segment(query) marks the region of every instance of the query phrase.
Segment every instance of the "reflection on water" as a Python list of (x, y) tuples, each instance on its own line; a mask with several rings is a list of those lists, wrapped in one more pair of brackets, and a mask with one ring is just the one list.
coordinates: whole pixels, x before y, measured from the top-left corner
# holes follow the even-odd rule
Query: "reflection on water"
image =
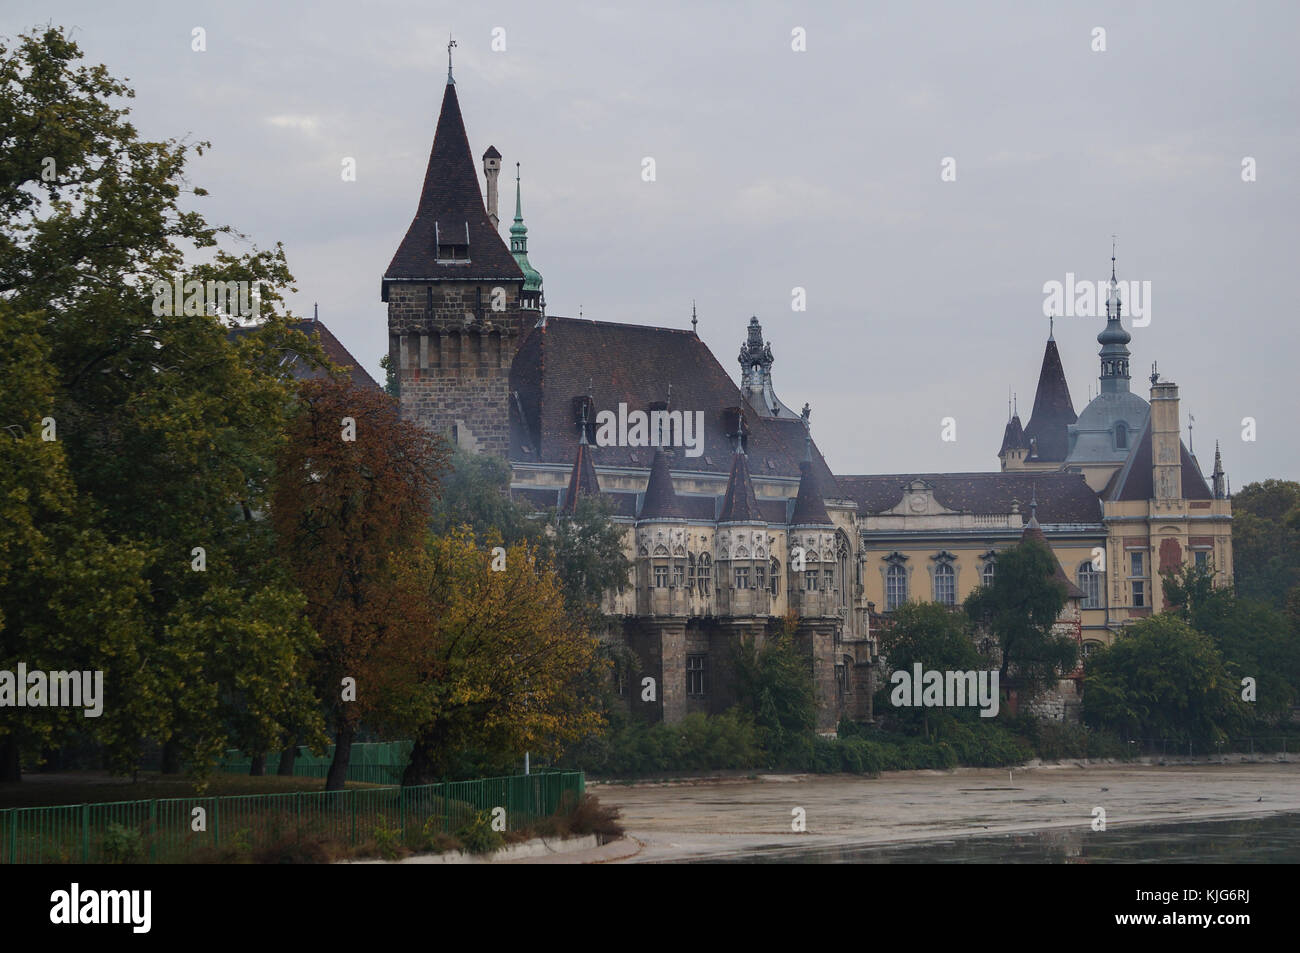
[(1078, 829), (963, 837), (903, 846), (830, 848), (762, 851), (712, 862), (737, 863), (1109, 863), (1300, 863), (1300, 814), (1279, 814), (1266, 817), (1218, 821), (1112, 826), (1106, 832), (1093, 832), (1085, 826)]

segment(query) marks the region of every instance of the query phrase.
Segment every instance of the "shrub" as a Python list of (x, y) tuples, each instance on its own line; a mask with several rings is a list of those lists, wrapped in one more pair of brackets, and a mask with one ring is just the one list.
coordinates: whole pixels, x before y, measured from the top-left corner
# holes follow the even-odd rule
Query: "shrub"
[(494, 852), (503, 845), (504, 839), (501, 833), (493, 829), (490, 813), (486, 811), (478, 811), (455, 832), (464, 849), (473, 854), (484, 854)]
[(139, 830), (111, 822), (107, 827), (101, 846), (103, 856), (106, 863), (117, 864), (137, 863), (143, 859), (144, 843), (142, 835)]

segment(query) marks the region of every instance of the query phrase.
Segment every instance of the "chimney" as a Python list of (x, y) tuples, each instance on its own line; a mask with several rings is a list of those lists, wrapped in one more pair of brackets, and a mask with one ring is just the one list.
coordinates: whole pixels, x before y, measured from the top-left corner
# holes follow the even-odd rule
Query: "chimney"
[(1157, 380), (1152, 381), (1150, 406), (1151, 410), (1152, 456), (1154, 499), (1159, 500), (1177, 500), (1182, 498), (1181, 473), (1181, 446), (1179, 420), (1179, 400), (1178, 387), (1173, 381)]
[(498, 203), (498, 178), (501, 161), (501, 155), (492, 145), (483, 154), (483, 166), (487, 187), (486, 205), (489, 218), (495, 230), (499, 226)]

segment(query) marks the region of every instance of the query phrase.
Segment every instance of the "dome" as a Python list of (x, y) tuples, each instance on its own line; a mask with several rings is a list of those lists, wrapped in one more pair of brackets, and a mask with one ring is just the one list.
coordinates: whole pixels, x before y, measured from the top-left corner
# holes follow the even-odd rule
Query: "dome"
[[(1065, 463), (1112, 462), (1125, 460), (1149, 418), (1149, 406), (1146, 400), (1128, 391), (1102, 392), (1091, 401), (1079, 416), (1077, 422), (1068, 427), (1070, 446)], [(1124, 447), (1116, 444), (1116, 424), (1123, 424), (1125, 431)]]

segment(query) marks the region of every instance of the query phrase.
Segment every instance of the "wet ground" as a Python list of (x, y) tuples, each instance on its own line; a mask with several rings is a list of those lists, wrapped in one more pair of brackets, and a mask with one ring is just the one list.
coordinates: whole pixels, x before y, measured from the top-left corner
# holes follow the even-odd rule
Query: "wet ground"
[[(699, 860), (821, 862), (1102, 861), (1125, 862), (1222, 859), (1300, 859), (1300, 816), (1300, 800), (1300, 763), (1276, 763), (1177, 765), (1050, 765), (1019, 770), (971, 769), (890, 773), (875, 779), (850, 776), (785, 776), (665, 783), (588, 785), (602, 802), (619, 806), (632, 846), (616, 859), (625, 862), (666, 862)], [(1209, 819), (1237, 821), (1238, 825), (1203, 826)], [(609, 851), (596, 860), (615, 860)]]

